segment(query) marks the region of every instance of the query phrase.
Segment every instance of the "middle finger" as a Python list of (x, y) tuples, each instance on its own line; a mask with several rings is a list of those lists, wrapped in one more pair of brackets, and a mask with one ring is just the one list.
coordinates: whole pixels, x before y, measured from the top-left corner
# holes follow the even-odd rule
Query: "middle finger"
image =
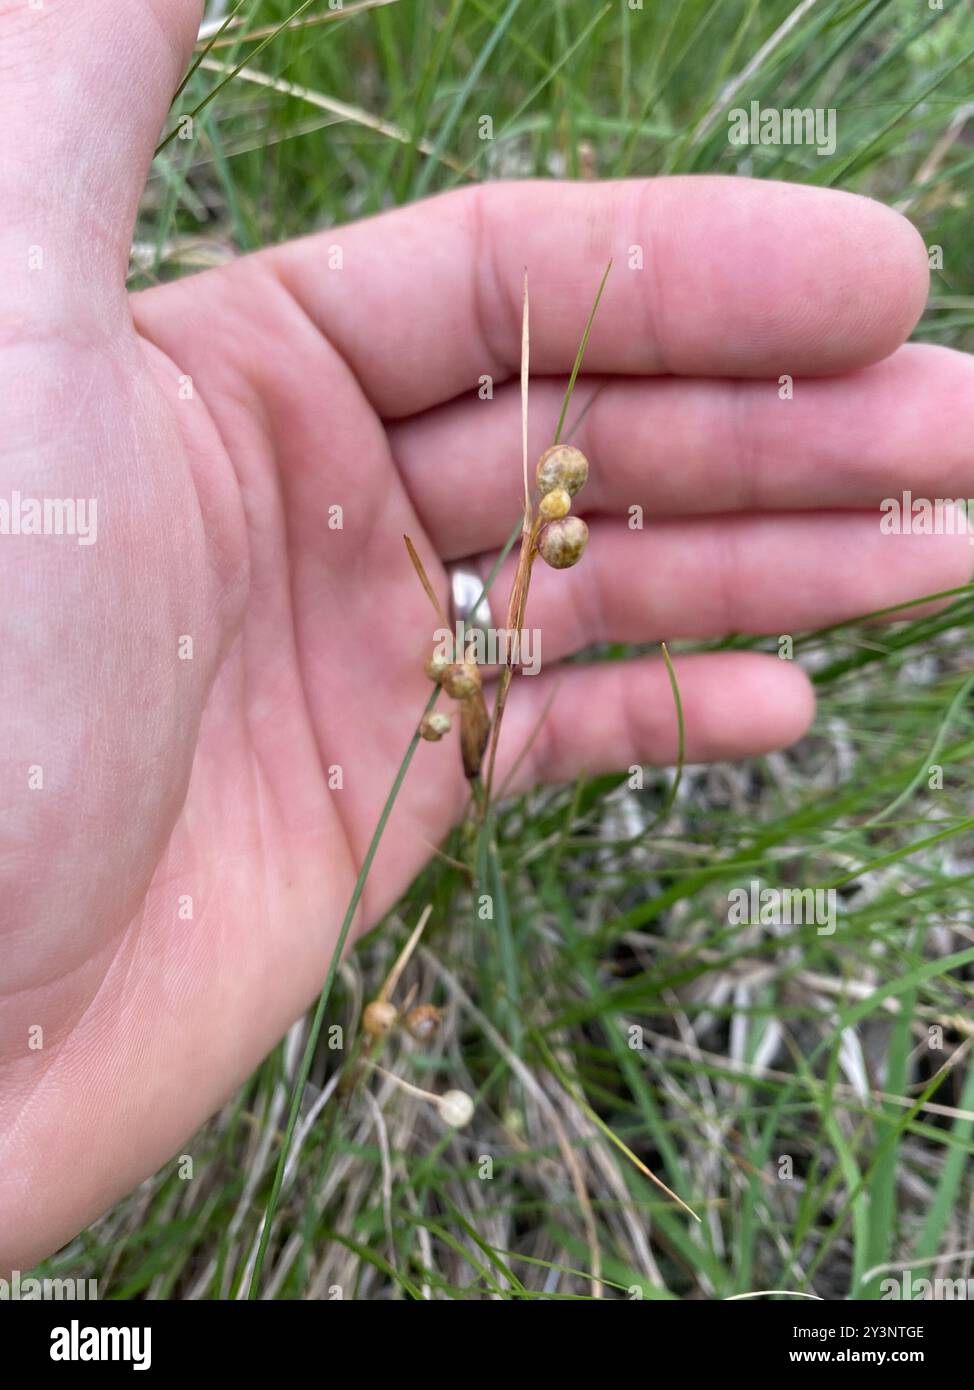
[[(582, 514), (603, 513), (625, 519), (636, 504), (647, 516), (831, 508), (877, 508), (883, 499), (910, 489), (916, 497), (967, 497), (974, 469), (969, 442), (974, 432), (974, 358), (936, 346), (909, 345), (879, 364), (845, 376), (795, 380), (792, 399), (783, 398), (777, 381), (672, 378), (615, 378), (603, 383), (572, 439), (591, 461), (590, 480), (578, 501)], [(408, 491), (440, 556), (447, 561), (502, 545), (521, 511), (520, 400), (517, 386), (502, 386), (490, 401), (473, 394), (390, 427), (390, 441)], [(532, 383), (529, 412), (531, 461), (551, 442), (565, 383), (544, 378)], [(580, 379), (568, 416), (571, 424), (600, 385), (598, 379)]]

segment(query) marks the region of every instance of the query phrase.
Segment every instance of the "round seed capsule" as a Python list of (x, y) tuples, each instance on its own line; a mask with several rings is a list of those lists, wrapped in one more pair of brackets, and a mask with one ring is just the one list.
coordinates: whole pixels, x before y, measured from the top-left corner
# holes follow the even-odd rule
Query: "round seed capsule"
[(543, 560), (552, 568), (563, 569), (574, 566), (580, 559), (585, 549), (588, 538), (588, 527), (580, 517), (569, 516), (549, 523), (542, 531), (538, 541), (538, 550)]
[(583, 487), (588, 477), (589, 467), (587, 459), (577, 448), (567, 445), (554, 445), (547, 449), (539, 459), (536, 470), (536, 481), (543, 496), (560, 487), (573, 496)]
[(475, 1107), (472, 1099), (467, 1093), (457, 1090), (450, 1090), (443, 1094), (437, 1102), (437, 1108), (442, 1119), (449, 1126), (457, 1128), (465, 1126), (473, 1116)]
[(464, 661), (451, 664), (445, 668), (439, 682), (447, 694), (456, 699), (464, 699), (480, 690), (482, 682), (479, 668), (475, 662)]
[(441, 740), (451, 729), (451, 717), (446, 713), (434, 711), (424, 716), (419, 727), (420, 736), (425, 740), (433, 742)]
[(398, 1021), (398, 1010), (390, 1003), (383, 1000), (372, 1000), (364, 1009), (362, 1019), (362, 1025), (365, 1032), (373, 1037), (383, 1036), (389, 1033), (396, 1025)]
[(450, 660), (437, 648), (428, 659), (425, 667), (427, 675), (436, 683), (442, 683), (443, 674), (451, 664)]
[(441, 1012), (437, 1007), (430, 1004), (423, 1004), (413, 1007), (407, 1014), (404, 1021), (404, 1025), (408, 1033), (415, 1039), (423, 1042), (427, 1041), (435, 1035), (439, 1027), (441, 1018)]
[(562, 487), (556, 487), (542, 497), (539, 504), (539, 514), (546, 521), (558, 520), (566, 516), (571, 508), (571, 497), (568, 491)]

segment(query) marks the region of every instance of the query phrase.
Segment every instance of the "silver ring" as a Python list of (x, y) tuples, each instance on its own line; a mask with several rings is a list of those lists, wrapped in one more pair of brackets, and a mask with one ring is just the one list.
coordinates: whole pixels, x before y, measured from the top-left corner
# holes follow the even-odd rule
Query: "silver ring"
[(447, 567), (451, 586), (451, 619), (453, 623), (462, 622), (467, 629), (479, 629), (485, 632), (491, 627), (492, 617), (488, 595), (483, 594), (484, 580), (475, 570), (462, 564), (454, 564)]

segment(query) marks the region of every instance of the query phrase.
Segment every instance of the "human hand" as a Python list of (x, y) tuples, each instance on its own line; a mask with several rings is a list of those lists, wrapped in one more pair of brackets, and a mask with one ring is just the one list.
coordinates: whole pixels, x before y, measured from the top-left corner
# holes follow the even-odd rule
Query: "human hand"
[[(319, 991), (360, 862), (430, 687), (422, 669), (435, 621), (401, 545), (408, 532), (442, 596), (446, 562), (472, 559), (485, 574), (520, 510), (519, 298), (524, 265), (532, 283), (531, 457), (549, 443), (569, 367), (605, 261), (615, 259), (574, 400), (581, 407), (604, 382), (575, 439), (593, 465), (582, 501), (593, 532), (583, 565), (559, 574), (535, 567), (527, 620), (543, 630), (544, 672), (518, 681), (506, 713), (498, 771), (502, 779), (546, 708), (558, 658), (596, 641), (794, 632), (966, 582), (972, 568), (966, 537), (880, 536), (878, 501), (902, 490), (963, 498), (970, 490), (970, 360), (946, 349), (901, 346), (924, 306), (927, 255), (915, 230), (889, 210), (848, 194), (714, 177), (581, 185), (533, 183), (476, 187), (299, 241), (128, 300), (123, 287), (134, 214), (148, 162), (199, 22), (198, 1), (50, 3), (37, 12), (0, 0), (0, 206), (1, 498), (96, 498), (98, 539), (0, 534), (4, 592), (0, 836), (0, 1266), (29, 1267), (167, 1159), (244, 1078)], [(650, 660), (560, 671), (558, 695), (514, 785), (675, 757), (676, 722), (664, 668)], [(726, 653), (678, 659), (690, 761), (745, 757), (791, 743), (812, 718), (812, 691), (801, 670), (772, 656)], [(422, 744), (397, 803), (361, 905), (363, 927), (391, 907), (468, 798), (456, 747)], [(510, 569), (492, 591), (501, 624)], [(631, 506), (645, 509), (645, 530), (628, 529)], [(795, 378), (794, 400), (779, 398), (780, 375)], [(493, 400), (477, 396), (481, 376), (493, 377)], [(629, 269), (630, 247), (643, 247), (643, 270)]]

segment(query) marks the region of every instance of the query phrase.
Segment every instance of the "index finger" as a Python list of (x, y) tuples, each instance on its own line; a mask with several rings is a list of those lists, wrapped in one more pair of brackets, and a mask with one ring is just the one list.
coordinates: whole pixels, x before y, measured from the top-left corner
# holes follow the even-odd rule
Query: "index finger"
[(453, 193), (271, 250), (272, 267), (356, 373), (375, 408), (386, 417), (402, 417), (474, 389), (485, 375), (495, 384), (518, 372), (521, 333), (521, 291), (525, 266), (530, 275), (532, 371), (545, 374), (569, 371), (603, 270), (611, 257), (613, 264), (584, 363), (588, 372), (753, 377), (830, 374), (880, 361), (906, 339), (923, 309), (928, 285), (927, 253), (920, 236), (902, 216), (869, 199), (844, 192), (735, 177), (705, 176), (593, 183), (526, 182), (489, 184)]

